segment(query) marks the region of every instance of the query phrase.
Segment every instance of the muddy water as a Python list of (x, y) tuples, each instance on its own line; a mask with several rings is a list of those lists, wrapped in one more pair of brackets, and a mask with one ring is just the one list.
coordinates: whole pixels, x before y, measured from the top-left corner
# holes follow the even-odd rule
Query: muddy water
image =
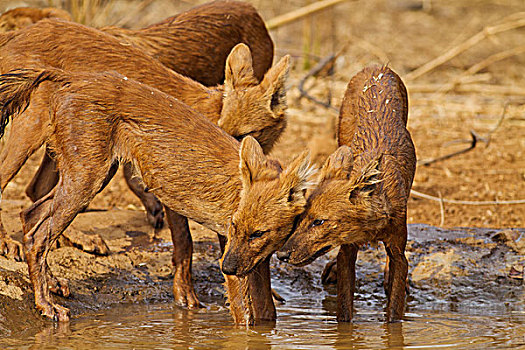
[(205, 310), (191, 311), (176, 307), (169, 303), (123, 305), (92, 314), (85, 314), (73, 320), (68, 324), (54, 324), (49, 322), (46, 327), (25, 330), (23, 338), (16, 335), (0, 340), (0, 348), (27, 349), (51, 349), (55, 348), (78, 349), (169, 349), (185, 348), (200, 349), (281, 349), (285, 348), (304, 349), (417, 349), (451, 348), (462, 349), (493, 349), (525, 347), (525, 313), (518, 311), (493, 311), (489, 313), (474, 309), (469, 313), (459, 313), (444, 310), (457, 309), (457, 305), (442, 305), (441, 310), (410, 309), (402, 323), (384, 324), (382, 309), (373, 304), (370, 308), (365, 301), (358, 302), (354, 323), (338, 324), (335, 319), (335, 296), (330, 291), (298, 293), (277, 283), (276, 289), (288, 299), (285, 304), (278, 306), (278, 323), (259, 326), (248, 329), (233, 326), (227, 310), (213, 302)]
[(286, 348), (317, 349), (365, 349), (398, 348), (415, 349), (438, 348), (483, 349), (525, 346), (525, 314), (489, 315), (472, 315), (442, 312), (409, 312), (404, 322), (388, 325), (383, 323), (376, 310), (358, 310), (354, 323), (338, 325), (332, 313), (322, 308), (316, 308), (297, 302), (279, 308), (279, 319), (276, 325), (259, 326), (248, 330), (233, 326), (228, 320), (228, 313), (224, 308), (213, 307), (199, 312), (193, 312), (173, 307), (168, 304), (123, 306), (94, 315), (87, 315), (74, 320), (68, 326), (51, 325), (28, 336), (24, 339), (4, 339), (3, 346), (20, 349), (43, 348), (121, 349), (125, 348), (144, 349), (201, 348), (233, 348), (275, 349)]

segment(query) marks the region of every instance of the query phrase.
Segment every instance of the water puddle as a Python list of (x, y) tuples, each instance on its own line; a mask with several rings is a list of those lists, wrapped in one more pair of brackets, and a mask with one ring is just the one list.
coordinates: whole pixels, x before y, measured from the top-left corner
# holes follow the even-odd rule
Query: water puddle
[(358, 307), (354, 322), (346, 324), (338, 324), (335, 319), (334, 296), (325, 292), (319, 293), (306, 293), (290, 298), (291, 290), (278, 288), (280, 293), (287, 296), (288, 300), (285, 304), (278, 306), (278, 321), (274, 324), (258, 326), (249, 329), (234, 326), (226, 308), (213, 303), (206, 309), (191, 311), (174, 306), (170, 303), (120, 305), (94, 314), (88, 314), (75, 318), (68, 324), (54, 324), (50, 322), (42, 329), (27, 329), (23, 336), (13, 335), (0, 341), (1, 348), (24, 349), (52, 349), (56, 348), (77, 349), (176, 349), (180, 348), (203, 349), (362, 349), (452, 349), (496, 349), (525, 346), (525, 313), (515, 311), (502, 314), (482, 314), (481, 310), (475, 310), (471, 313), (457, 313), (435, 310), (410, 310), (402, 323), (385, 324), (383, 320), (384, 315), (381, 308)]
[(385, 256), (382, 248), (364, 247), (358, 254), (357, 271), (356, 314), (352, 323), (340, 324), (336, 322), (336, 298), (334, 285), (322, 286), (319, 276), (326, 263), (336, 255), (334, 251), (303, 268), (295, 268), (276, 259), (271, 260), (272, 286), (287, 302), (277, 305), (277, 323), (248, 328), (235, 326), (224, 303), (223, 279), (218, 267), (219, 249), (215, 241), (203, 240), (195, 242), (194, 275), (196, 291), (208, 308), (192, 311), (173, 306), (169, 270), (172, 248), (166, 239), (152, 243), (145, 239), (145, 233), (128, 231), (121, 241), (122, 248), (108, 257), (95, 257), (68, 247), (51, 252), (51, 259), (57, 273), (72, 280), (73, 296), (60, 301), (72, 310), (72, 320), (67, 324), (55, 324), (40, 317), (34, 309), (30, 288), (22, 273), (15, 274), (15, 263), (10, 270), (5, 260), (0, 280), (11, 285), (20, 285), (24, 300), (0, 298), (0, 349), (298, 349), (480, 349), (525, 348), (525, 290), (523, 282), (523, 241), (513, 238), (525, 236), (525, 230), (442, 230), (422, 225), (410, 225), (410, 244), (407, 250), (410, 266), (408, 308), (403, 322), (392, 324), (384, 323), (385, 296), (382, 285)]

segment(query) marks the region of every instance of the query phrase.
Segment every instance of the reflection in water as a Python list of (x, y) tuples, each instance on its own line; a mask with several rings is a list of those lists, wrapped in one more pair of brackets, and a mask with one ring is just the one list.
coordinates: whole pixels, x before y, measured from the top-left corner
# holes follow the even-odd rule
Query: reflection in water
[(276, 349), (289, 348), (312, 349), (386, 349), (455, 348), (468, 349), (514, 347), (525, 344), (525, 313), (511, 313), (503, 317), (495, 315), (482, 316), (446, 313), (410, 313), (403, 322), (388, 324), (383, 323), (381, 310), (358, 310), (353, 323), (337, 323), (334, 315), (329, 314), (326, 310), (302, 308), (293, 302), (279, 307), (279, 319), (275, 325), (263, 325), (249, 329), (234, 326), (226, 308), (215, 306), (202, 310), (190, 311), (167, 304), (155, 305), (124, 305), (99, 314), (86, 315), (66, 323), (54, 324), (49, 322), (46, 329), (35, 330), (33, 337), (0, 339), (0, 348), (32, 349), (53, 348), (112, 349), (130, 348), (139, 349), (221, 349)]

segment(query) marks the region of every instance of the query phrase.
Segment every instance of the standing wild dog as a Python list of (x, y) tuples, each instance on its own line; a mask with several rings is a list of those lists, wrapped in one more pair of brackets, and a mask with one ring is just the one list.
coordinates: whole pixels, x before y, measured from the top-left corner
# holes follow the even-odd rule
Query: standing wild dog
[(318, 187), (309, 195), (306, 209), (299, 219), (295, 231), (278, 254), (281, 259), (297, 265), (304, 265), (333, 248), (341, 246), (337, 259), (337, 281), (338, 303), (337, 320), (350, 321), (352, 317), (355, 285), (355, 263), (359, 246), (364, 243), (380, 241), (384, 243), (388, 258), (384, 287), (388, 297), (387, 320), (391, 322), (402, 318), (405, 302), (405, 292), (408, 264), (404, 254), (407, 238), (406, 209), (416, 165), (415, 149), (407, 128), (408, 103), (406, 89), (399, 76), (387, 67), (369, 67), (361, 71), (350, 81), (341, 107), (338, 129), (338, 141), (341, 146), (325, 163), (320, 173)]
[(255, 78), (260, 81), (272, 64), (273, 58), (273, 42), (263, 20), (253, 5), (240, 1), (220, 0), (203, 4), (142, 29), (133, 30), (116, 27), (103, 27), (101, 30), (116, 37), (122, 42), (132, 44), (159, 61), (166, 66), (207, 86), (213, 86), (223, 82), (226, 57), (235, 45), (239, 43), (245, 43), (251, 50), (254, 58), (253, 67)]
[[(9, 117), (29, 104), (31, 93), (43, 84), (51, 85), (53, 93), (50, 97), (50, 127), (45, 134), (45, 140), (55, 152), (60, 176), (59, 184), (47, 195), (35, 203), (21, 215), (23, 224), (26, 256), (37, 308), (46, 316), (63, 321), (69, 318), (67, 309), (53, 302), (50, 293), (54, 277), (50, 275), (46, 260), (50, 246), (112, 176), (117, 161), (132, 162), (145, 182), (168, 208), (190, 218), (219, 233), (224, 233), (236, 211), (246, 212), (243, 208), (257, 206), (260, 193), (272, 193), (279, 198), (273, 201), (278, 204), (266, 216), (273, 218), (267, 228), (280, 231), (280, 226), (291, 227), (299, 207), (305, 203), (304, 192), (312, 173), (306, 153), (302, 154), (283, 170), (276, 160), (267, 159), (258, 143), (251, 136), (243, 139), (242, 144), (187, 106), (169, 95), (116, 73), (80, 73), (73, 75), (57, 69), (16, 71), (0, 76), (1, 126), (9, 122)], [(239, 323), (244, 321), (247, 315), (250, 322), (267, 319), (274, 320), (276, 315), (271, 293), (268, 262), (242, 280), (227, 276), (228, 295), (234, 320)]]
[[(132, 45), (148, 55), (156, 59), (169, 68), (206, 86), (215, 86), (224, 82), (226, 58), (236, 44), (243, 43), (249, 47), (253, 56), (253, 75), (259, 83), (273, 63), (273, 42), (260, 15), (252, 5), (238, 1), (220, 0), (201, 5), (140, 30), (132, 30), (115, 27), (104, 27), (99, 29), (112, 35), (123, 45)], [(39, 169), (26, 190), (26, 194), (34, 201), (45, 195), (56, 185), (58, 178), (52, 158), (46, 152)], [(16, 22), (17, 29), (48, 17), (68, 18), (66, 11), (54, 9), (18, 8), (7, 12), (0, 17), (0, 27), (2, 22), (9, 23)], [(144, 193), (139, 183), (129, 176), (132, 171), (129, 166), (125, 167), (126, 178), (132, 189), (143, 202), (148, 212), (148, 218), (155, 228), (163, 225), (163, 213), (160, 205), (151, 194)], [(266, 151), (272, 146), (265, 146)], [(129, 76), (128, 72), (121, 72)]]
[[(238, 44), (227, 59), (225, 85), (212, 88), (208, 88), (168, 69), (160, 63), (132, 46), (122, 45), (113, 37), (94, 29), (70, 22), (43, 20), (28, 28), (0, 35), (0, 72), (4, 73), (19, 67), (55, 67), (75, 71), (98, 71), (113, 70), (156, 88), (180, 100), (204, 115), (234, 137), (241, 138), (248, 135), (255, 137), (267, 153), (286, 126), (285, 112), (286, 106), (285, 84), (289, 67), (289, 56), (285, 57), (268, 71), (260, 83), (254, 76), (250, 52), (246, 45)], [(45, 143), (52, 131), (49, 110), (50, 101), (55, 85), (44, 82), (33, 94), (29, 108), (12, 120), (11, 131), (0, 155), (0, 181), (2, 191), (29, 156)], [(191, 280), (191, 267), (192, 245), (187, 219), (169, 210), (167, 218), (175, 243), (173, 261), (175, 271), (174, 286), (175, 300), (180, 304), (196, 308), (199, 304)], [(145, 193), (143, 184), (132, 177), (133, 168), (129, 165), (124, 168), (128, 183), (147, 208), (148, 216), (154, 223), (163, 222), (162, 206), (152, 193)], [(21, 248), (2, 230), (0, 234), (0, 254), (16, 256)], [(194, 138), (199, 135), (197, 129)]]
[[(224, 72), (226, 58), (236, 44), (243, 43), (249, 47), (254, 57), (253, 69), (256, 79), (260, 81), (272, 64), (274, 47), (270, 36), (263, 20), (253, 5), (241, 1), (219, 0), (200, 5), (142, 29), (134, 30), (112, 26), (102, 27), (101, 30), (118, 38), (121, 43), (133, 45), (159, 61), (167, 67), (206, 86), (214, 86), (223, 82), (225, 77)], [(71, 21), (71, 16), (66, 11), (56, 8), (24, 8), (8, 10), (0, 16), (0, 32), (21, 29), (46, 18), (59, 18)]]
[[(253, 74), (258, 83), (271, 66), (273, 58), (273, 42), (261, 17), (252, 5), (236, 1), (215, 1), (196, 7), (141, 30), (132, 30), (115, 27), (105, 27), (100, 29), (112, 35), (123, 45), (132, 45), (148, 55), (155, 58), (167, 67), (206, 86), (213, 86), (223, 83), (225, 75), (225, 63), (228, 55), (236, 44), (245, 43), (253, 53)], [(26, 190), (26, 194), (34, 201), (45, 195), (56, 185), (58, 178), (52, 158), (46, 152), (39, 169)], [(68, 18), (66, 11), (54, 9), (18, 8), (7, 12), (0, 17), (0, 23), (17, 22), (17, 29), (48, 17)], [(144, 193), (137, 181), (130, 178), (131, 168), (125, 167), (126, 178), (132, 189), (143, 202), (147, 210), (150, 221), (156, 228), (162, 225), (163, 212), (160, 205), (151, 194)]]

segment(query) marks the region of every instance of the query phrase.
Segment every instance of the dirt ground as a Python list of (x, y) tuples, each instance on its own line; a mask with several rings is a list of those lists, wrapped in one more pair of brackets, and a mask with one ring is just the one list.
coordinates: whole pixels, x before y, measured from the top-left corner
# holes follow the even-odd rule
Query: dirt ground
[[(504, 201), (525, 199), (525, 48), (525, 3), (521, 0), (429, 1), (403, 0), (399, 1), (374, 0), (370, 1), (349, 1), (304, 20), (272, 30), (277, 56), (291, 54), (294, 59), (289, 85), (289, 126), (272, 153), (277, 158), (287, 161), (307, 147), (319, 164), (337, 147), (334, 139), (337, 111), (347, 83), (354, 74), (368, 64), (389, 64), (407, 84), (410, 102), (408, 127), (412, 135), (419, 160), (432, 159), (469, 146), (471, 130), (478, 136), (477, 146), (469, 152), (426, 166), (418, 165), (413, 190), (445, 199), (475, 201)], [(154, 233), (147, 225), (140, 203), (127, 188), (121, 174), (117, 174), (112, 182), (91, 204), (90, 208), (104, 211), (81, 214), (77, 221), (93, 220), (97, 225), (86, 223), (73, 224), (88, 232), (110, 235), (113, 229), (121, 233), (112, 249), (124, 253), (127, 246), (140, 245), (142, 239), (149, 255), (143, 258), (115, 255), (109, 260), (84, 257), (78, 261), (74, 248), (66, 248), (55, 268), (65, 272), (80, 262), (94, 265), (93, 269), (76, 277), (76, 287), (97, 288), (95, 281), (108, 281), (120, 270), (137, 269), (130, 277), (130, 294), (138, 293), (136, 277), (145, 268), (162, 287), (147, 290), (159, 300), (170, 297), (169, 238), (166, 228), (158, 234), (162, 241), (148, 248)], [(409, 202), (409, 222), (444, 227), (525, 228), (525, 204), (458, 205), (433, 201), (412, 196)], [(173, 13), (192, 7), (196, 2), (170, 2), (161, 0), (152, 2), (138, 13), (128, 10), (138, 6), (139, 2), (115, 1), (107, 14), (91, 19), (93, 25), (119, 24), (137, 28), (156, 22)], [(30, 203), (23, 192), (43, 155), (39, 153), (31, 158), (2, 195), (2, 205), (9, 233), (20, 239), (21, 230), (16, 213)], [(216, 240), (212, 233), (192, 224), (198, 253), (195, 270), (200, 279), (219, 279)], [(297, 87), (310, 68), (323, 58), (346, 47), (336, 61), (333, 75), (322, 74), (307, 80), (305, 86), (312, 97), (329, 102), (336, 108), (326, 108), (300, 97)], [(305, 0), (284, 2), (252, 0), (266, 20), (306, 4)], [(504, 23), (515, 23), (519, 19), (524, 26), (487, 36), (464, 51), (460, 50), (465, 42), (485, 28)], [(521, 244), (510, 260), (503, 254), (504, 265), (500, 276), (508, 276), (513, 268), (523, 271), (523, 248)], [(453, 49), (461, 52), (416, 78), (414, 70)], [(471, 233), (469, 242), (449, 241), (458, 244), (495, 244), (492, 238), (497, 231), (484, 230), (480, 239)], [(20, 5), (45, 6), (48, 1), (0, 1), (0, 11)], [(419, 258), (411, 260), (415, 264), (427, 259), (430, 266), (438, 261), (456, 258), (445, 251), (435, 259)], [(206, 270), (215, 269), (209, 278), (199, 271), (199, 259), (206, 262)], [(98, 301), (112, 294), (111, 287), (106, 285), (104, 291), (95, 294)], [(515, 230), (510, 241), (523, 242), (523, 231)], [(121, 283), (117, 295), (132, 302), (133, 296), (122, 297), (127, 292)], [(9, 269), (3, 260), (3, 271), (22, 271), (22, 264)], [(222, 286), (209, 289), (210, 295), (222, 295)], [(431, 229), (432, 234), (447, 236), (451, 231)], [(145, 266), (155, 260), (156, 253), (166, 255), (157, 264)], [(493, 246), (484, 246), (486, 255), (494, 251)], [(81, 306), (85, 300), (81, 298), (73, 305)], [(425, 252), (438, 253), (427, 245)], [(440, 274), (431, 274), (436, 282)]]

